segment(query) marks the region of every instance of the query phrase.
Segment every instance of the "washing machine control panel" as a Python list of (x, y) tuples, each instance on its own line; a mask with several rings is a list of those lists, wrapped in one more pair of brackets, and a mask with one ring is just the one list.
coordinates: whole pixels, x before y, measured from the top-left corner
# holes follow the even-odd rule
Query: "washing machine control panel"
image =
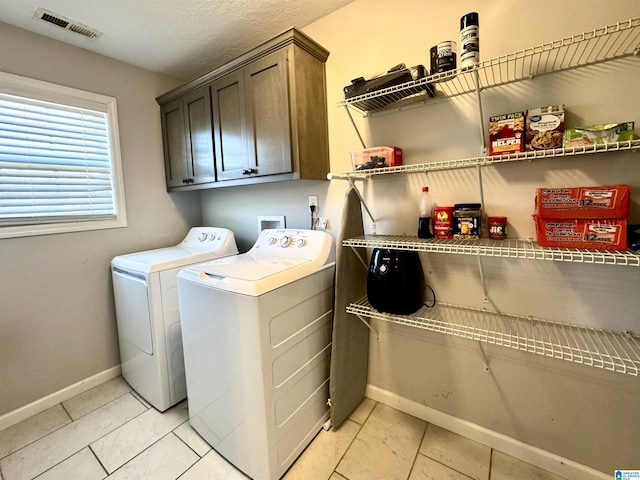
[(266, 229), (261, 232), (256, 242), (251, 250), (260, 254), (285, 255), (295, 257), (313, 259), (326, 248), (326, 242), (331, 242), (331, 237), (326, 232), (311, 230), (281, 229)]

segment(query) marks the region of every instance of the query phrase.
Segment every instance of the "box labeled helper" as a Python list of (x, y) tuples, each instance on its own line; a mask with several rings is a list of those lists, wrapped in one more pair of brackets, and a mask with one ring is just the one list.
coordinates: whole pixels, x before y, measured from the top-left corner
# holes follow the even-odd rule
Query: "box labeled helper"
[(489, 155), (493, 155), (506, 154), (516, 152), (523, 152), (525, 148), (525, 137), (524, 133), (525, 121), (525, 116), (524, 112), (516, 112), (489, 117)]

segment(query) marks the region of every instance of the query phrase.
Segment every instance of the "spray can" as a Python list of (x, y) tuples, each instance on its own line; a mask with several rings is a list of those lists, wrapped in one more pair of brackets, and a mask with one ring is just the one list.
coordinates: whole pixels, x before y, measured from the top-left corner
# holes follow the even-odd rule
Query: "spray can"
[(479, 17), (477, 12), (471, 12), (460, 18), (460, 67), (462, 69), (471, 67), (479, 63)]

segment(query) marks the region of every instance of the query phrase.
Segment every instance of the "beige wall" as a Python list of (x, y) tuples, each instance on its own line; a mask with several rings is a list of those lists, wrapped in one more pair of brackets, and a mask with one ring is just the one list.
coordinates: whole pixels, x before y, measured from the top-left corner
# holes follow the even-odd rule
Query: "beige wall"
[(180, 241), (190, 226), (201, 221), (198, 195), (168, 195), (165, 188), (159, 110), (154, 98), (178, 84), (176, 80), (158, 75), (55, 41), (0, 23), (0, 70), (14, 74), (112, 96), (117, 99), (128, 224), (127, 228), (0, 240), (0, 415), (13, 410), (118, 365), (119, 357), (109, 264), (115, 255), (174, 244)]
[[(129, 227), (125, 229), (16, 239), (0, 241), (0, 415), (118, 364), (117, 340), (108, 265), (113, 255), (177, 243), (190, 225), (199, 222), (201, 200), (203, 224), (233, 228), (241, 249), (247, 249), (257, 237), (257, 216), (284, 214), (290, 227), (306, 227), (308, 220), (307, 194), (320, 195), (320, 214), (329, 218), (331, 234), (338, 228), (346, 182), (299, 182), (167, 195), (164, 189), (158, 108), (153, 97), (179, 83), (0, 23), (0, 70), (115, 96), (118, 103)], [(380, 340), (371, 342), (370, 384), (605, 472), (618, 468), (637, 468), (637, 433), (640, 423), (638, 379), (541, 357), (485, 346), (491, 370), (486, 374), (478, 343), (381, 324)], [(302, 30), (331, 51), (327, 68), (331, 171), (349, 170), (349, 151), (360, 148), (344, 110), (335, 107), (351, 78), (379, 73), (398, 63), (427, 64), (428, 48), (441, 40), (457, 38), (459, 16), (475, 9), (481, 13), (481, 58), (489, 58), (640, 15), (637, 0), (583, 1), (452, 1), (446, 2), (359, 0)], [(483, 262), (491, 300), (502, 311), (607, 328), (640, 331), (637, 269), (484, 258)], [(628, 61), (558, 75), (485, 93), (484, 116), (554, 103), (566, 103), (569, 121), (575, 124), (634, 120), (640, 132), (640, 116), (634, 87), (640, 80), (635, 58), (631, 75)], [(589, 158), (548, 160), (483, 169), (487, 213), (509, 215), (512, 236), (532, 236), (532, 192), (540, 185), (631, 183), (634, 189), (631, 219), (640, 224), (640, 173), (633, 153)], [(474, 100), (468, 97), (368, 119), (354, 116), (368, 145), (396, 144), (404, 149), (406, 163), (476, 156), (480, 149)], [(429, 184), (438, 203), (476, 200), (477, 190), (474, 171), (459, 171), (378, 179), (362, 187), (368, 203), (376, 216), (378, 233), (415, 233), (419, 186)], [(429, 281), (442, 301), (484, 307), (476, 259), (430, 254), (422, 259)]]
[[(369, 384), (604, 472), (638, 467), (637, 431), (640, 426), (640, 386), (637, 378), (485, 345), (491, 372), (485, 372), (483, 356), (477, 343), (392, 325), (375, 324), (381, 331), (379, 342), (372, 337)], [(331, 52), (326, 71), (332, 172), (350, 170), (349, 152), (361, 146), (344, 110), (337, 107), (343, 88), (353, 78), (378, 74), (399, 63), (428, 65), (428, 48), (440, 41), (459, 37), (459, 17), (473, 10), (480, 13), (481, 59), (495, 57), (640, 15), (640, 4), (635, 0), (596, 1), (482, 1), (456, 0), (448, 2), (360, 0), (302, 29)], [(489, 296), (499, 311), (618, 330), (640, 331), (640, 298), (637, 294), (638, 269), (483, 258)], [(483, 96), (484, 117), (551, 104), (566, 103), (568, 125), (634, 120), (640, 133), (640, 115), (633, 85), (640, 84), (637, 57), (618, 64), (609, 64), (547, 77), (486, 92)], [(482, 169), (486, 213), (509, 216), (511, 237), (524, 238), (535, 236), (531, 215), (536, 186), (592, 185), (630, 182), (633, 188), (631, 220), (640, 224), (640, 174), (635, 153), (527, 162)], [(353, 114), (367, 145), (398, 145), (404, 149), (405, 163), (473, 157), (480, 153), (481, 144), (474, 96), (463, 97), (368, 119)], [(293, 217), (296, 226), (306, 225), (307, 193), (320, 194), (320, 213), (329, 218), (333, 235), (339, 226), (346, 181), (337, 180), (327, 183), (259, 186), (202, 193), (204, 223), (221, 224), (238, 231), (247, 246), (255, 239), (254, 217), (281, 211)], [(420, 186), (429, 185), (438, 204), (478, 201), (478, 190), (475, 169), (380, 178), (360, 186), (376, 219), (377, 232), (416, 234)], [(429, 254), (422, 257), (428, 280), (441, 301), (483, 308), (493, 308), (484, 303), (476, 258)], [(371, 222), (365, 218), (365, 229), (372, 231)]]

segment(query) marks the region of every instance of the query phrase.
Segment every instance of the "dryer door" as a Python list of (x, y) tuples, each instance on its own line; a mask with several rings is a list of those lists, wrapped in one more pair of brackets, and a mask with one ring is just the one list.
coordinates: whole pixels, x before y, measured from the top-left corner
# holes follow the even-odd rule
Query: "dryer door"
[(146, 280), (118, 271), (112, 270), (118, 332), (119, 337), (131, 343), (136, 347), (149, 355), (153, 355), (153, 346), (151, 328), (151, 316), (149, 300), (148, 285)]

